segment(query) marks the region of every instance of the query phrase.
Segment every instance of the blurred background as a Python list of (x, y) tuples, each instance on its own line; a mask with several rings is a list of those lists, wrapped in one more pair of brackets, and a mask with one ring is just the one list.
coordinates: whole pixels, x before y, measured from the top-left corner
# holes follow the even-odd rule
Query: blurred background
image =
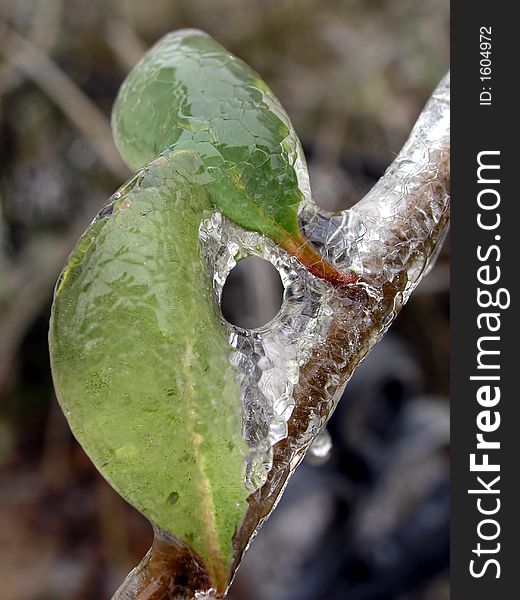
[[(260, 72), (285, 106), (305, 147), (316, 202), (331, 210), (348, 208), (368, 190), (400, 149), (427, 98), (449, 65), (449, 0), (181, 0), (0, 0), (0, 549), (1, 600), (97, 600), (108, 598), (149, 547), (152, 535), (148, 523), (109, 488), (73, 438), (53, 394), (47, 350), (47, 330), (53, 286), (65, 258), (93, 216), (129, 174), (113, 146), (109, 124), (110, 108), (123, 78), (149, 45), (169, 30), (184, 27), (202, 28)], [(355, 375), (329, 426), (333, 446), (327, 463), (316, 457), (298, 469), (280, 505), (250, 548), (230, 593), (231, 600), (440, 600), (449, 598), (448, 566), (449, 558), (449, 249), (446, 245), (434, 270), (425, 279), (389, 333)], [(233, 271), (226, 294), (226, 315), (237, 322), (258, 324), (276, 310), (280, 292), (275, 277), (264, 275), (273, 285), (255, 286), (262, 264)]]

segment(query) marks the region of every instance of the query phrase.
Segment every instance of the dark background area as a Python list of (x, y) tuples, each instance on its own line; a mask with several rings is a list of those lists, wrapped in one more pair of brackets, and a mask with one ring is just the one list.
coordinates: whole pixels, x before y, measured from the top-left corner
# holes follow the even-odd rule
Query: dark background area
[[(47, 329), (53, 285), (66, 257), (86, 225), (128, 174), (114, 147), (109, 127), (110, 108), (123, 78), (149, 45), (169, 30), (187, 26), (202, 28), (260, 72), (285, 106), (305, 147), (316, 202), (329, 209), (345, 209), (363, 196), (400, 149), (427, 98), (449, 65), (449, 5), (447, 0), (261, 0), (149, 0), (143, 3), (126, 0), (5, 0), (0, 3), (0, 549), (1, 600), (82, 600), (107, 598), (150, 546), (151, 530), (145, 519), (121, 500), (102, 479), (73, 438), (53, 394), (47, 352)], [(388, 334), (355, 375), (329, 426), (333, 447), (329, 461), (322, 466), (302, 465), (291, 481), (282, 502), (254, 542), (236, 578), (229, 598), (237, 600), (440, 600), (448, 599), (449, 468), (449, 249), (446, 245), (433, 272), (425, 279)], [(229, 311), (244, 306), (252, 314), (267, 304), (245, 268), (233, 282)]]

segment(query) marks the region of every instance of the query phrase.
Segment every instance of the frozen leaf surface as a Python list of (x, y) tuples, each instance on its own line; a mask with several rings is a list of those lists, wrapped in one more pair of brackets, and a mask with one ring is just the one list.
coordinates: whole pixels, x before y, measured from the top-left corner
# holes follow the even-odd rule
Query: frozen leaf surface
[(75, 434), (99, 469), (116, 489), (158, 527), (188, 544), (203, 560), (215, 584), (225, 585), (232, 560), (232, 539), (245, 514), (248, 491), (244, 482), (247, 447), (241, 435), (240, 391), (229, 365), (227, 336), (217, 314), (210, 279), (203, 266), (196, 238), (200, 222), (210, 205), (203, 187), (195, 182), (201, 165), (195, 154), (182, 151), (155, 160), (119, 191), (83, 236), (65, 268), (57, 288), (50, 337), (52, 364), (57, 393)]
[(213, 204), (223, 215), (248, 230), (260, 232), (271, 238), (306, 265), (311, 271), (332, 281), (345, 282), (350, 280), (349, 276), (336, 270), (321, 257), (302, 235), (298, 220), (298, 209), (305, 197), (310, 195), (308, 177), (300, 144), (287, 115), (272, 92), (255, 71), (201, 31), (184, 30), (167, 35), (158, 42), (129, 75), (121, 89), (114, 108), (113, 121), (115, 140), (124, 159), (133, 170), (140, 168), (168, 148), (195, 150), (202, 161), (208, 175), (207, 189)]

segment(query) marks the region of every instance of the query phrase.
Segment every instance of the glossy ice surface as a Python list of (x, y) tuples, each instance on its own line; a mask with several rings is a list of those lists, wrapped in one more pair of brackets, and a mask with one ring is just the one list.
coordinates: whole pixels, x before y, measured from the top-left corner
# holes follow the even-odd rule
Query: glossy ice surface
[[(158, 531), (154, 547), (117, 593), (116, 598), (149, 597), (150, 590), (164, 590), (157, 598), (222, 597), (252, 536), (274, 507), (288, 479), (326, 423), (355, 367), (384, 333), (435, 257), (449, 221), (449, 79), (444, 80), (421, 116), (406, 146), (383, 178), (353, 210), (333, 215), (320, 212), (312, 200), (304, 158), (297, 138), (284, 111), (258, 75), (204, 34), (185, 30), (165, 37), (149, 52), (129, 76), (118, 97), (113, 122), (118, 146), (131, 168), (142, 169), (110, 201), (79, 242), (63, 272), (56, 290), (50, 336), (52, 366), (57, 394), (75, 434), (102, 473), (121, 494), (150, 518)], [(218, 305), (226, 277), (239, 259), (252, 254), (268, 259), (279, 270), (284, 287), (284, 300), (279, 314), (261, 329), (244, 331), (223, 321)]]
[(228, 52), (210, 37), (200, 32), (185, 30), (167, 35), (149, 52), (129, 75), (121, 88), (113, 111), (113, 126), (116, 143), (125, 161), (135, 171), (167, 149), (194, 150), (203, 162), (206, 179), (205, 184), (214, 206), (227, 217), (244, 228), (265, 234), (303, 262), (312, 271), (323, 269), (328, 276), (342, 277), (325, 263), (320, 263), (320, 257), (302, 235), (298, 221), (298, 208), (305, 195), (310, 195), (308, 178), (299, 140), (284, 110), (269, 88), (251, 68)]
[(245, 513), (247, 493), (244, 480), (247, 447), (241, 435), (240, 391), (228, 361), (227, 335), (219, 320), (209, 278), (202, 267), (196, 235), (201, 220), (210, 205), (202, 186), (194, 184), (194, 172), (200, 163), (193, 153), (179, 152), (153, 161), (121, 190), (84, 235), (64, 271), (57, 288), (51, 332), (52, 365), (56, 389), (73, 431), (102, 473), (121, 494), (160, 527), (190, 544), (203, 558), (217, 580), (226, 579), (232, 554), (231, 540)]

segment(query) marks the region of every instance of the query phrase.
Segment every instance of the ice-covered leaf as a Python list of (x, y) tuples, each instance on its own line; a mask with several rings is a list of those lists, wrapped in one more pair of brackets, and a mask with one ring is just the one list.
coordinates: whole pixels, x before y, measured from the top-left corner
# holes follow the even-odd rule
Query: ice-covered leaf
[(129, 75), (121, 88), (114, 108), (113, 125), (116, 143), (125, 161), (134, 170), (146, 164), (166, 149), (193, 150), (202, 160), (207, 176), (207, 188), (212, 205), (231, 220), (246, 229), (263, 233), (294, 255), (313, 273), (336, 284), (352, 282), (352, 276), (338, 271), (320, 256), (301, 233), (298, 218), (298, 210), (303, 198), (310, 195), (307, 169), (299, 140), (286, 113), (272, 92), (255, 71), (207, 35), (195, 30), (183, 30), (166, 36), (151, 49)]
[(183, 151), (164, 155), (150, 164), (120, 190), (82, 237), (65, 267), (57, 287), (50, 333), (51, 360), (56, 391), (73, 431), (100, 471), (123, 497), (143, 512), (157, 527), (189, 545), (201, 557), (215, 585), (225, 586), (232, 561), (232, 537), (245, 515), (247, 491), (244, 482), (246, 446), (241, 434), (240, 392), (229, 366), (229, 346), (213, 295), (210, 279), (203, 266), (198, 246), (198, 230), (204, 211), (211, 207), (206, 192), (196, 180), (204, 169), (195, 154)]

